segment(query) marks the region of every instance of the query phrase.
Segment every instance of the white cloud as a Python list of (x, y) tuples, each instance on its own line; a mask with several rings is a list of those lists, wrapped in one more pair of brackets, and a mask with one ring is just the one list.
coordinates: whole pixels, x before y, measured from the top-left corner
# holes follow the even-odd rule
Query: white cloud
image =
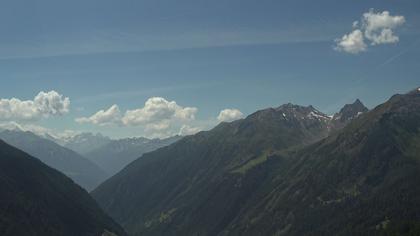
[(354, 21), (352, 25), (353, 28), (357, 28), (359, 25), (359, 21)]
[(395, 35), (394, 30), (399, 26), (405, 23), (405, 16), (393, 16), (387, 11), (380, 12), (376, 13), (371, 9), (370, 11), (363, 14), (360, 24), (358, 21), (353, 22), (353, 26), (354, 30), (350, 33), (343, 36), (339, 39), (335, 39), (336, 43), (335, 50), (355, 54), (366, 51), (368, 46), (366, 45), (365, 40), (370, 42), (370, 45), (375, 46), (375, 45), (384, 44), (396, 43), (399, 41), (399, 37)]
[(175, 101), (167, 101), (166, 99), (159, 97), (152, 97), (147, 100), (143, 108), (136, 109), (132, 110), (127, 110), (122, 120), (123, 124), (127, 126), (135, 126), (149, 124), (157, 124), (163, 121), (168, 120), (174, 120), (185, 121), (194, 120), (198, 108), (192, 107), (182, 107), (178, 105)]
[(68, 97), (64, 98), (62, 97), (64, 96), (59, 94), (55, 91), (45, 92), (41, 91), (34, 99), (34, 103), (41, 113), (46, 116), (53, 115), (51, 116), (57, 115), (61, 115), (65, 114), (69, 112), (69, 109), (70, 101)]
[(370, 36), (369, 37), (370, 40), (372, 40), (372, 45), (382, 44), (391, 43), (395, 43), (399, 41), (399, 37), (394, 35), (392, 30), (390, 29), (384, 29), (379, 33), (381, 34), (373, 34)]
[(69, 112), (70, 100), (68, 97), (64, 97), (60, 94), (55, 91), (44, 92), (42, 91), (32, 100), (27, 100), (23, 101), (19, 99), (15, 98), (7, 99), (0, 99), (0, 120), (37, 120), (44, 117), (57, 116), (65, 114)]
[(362, 27), (365, 31), (365, 37), (371, 41), (372, 45), (391, 43), (395, 43), (399, 41), (399, 37), (394, 34), (393, 29), (405, 23), (405, 16), (391, 16), (388, 11), (384, 11), (381, 13), (375, 13), (372, 9), (368, 12), (363, 14), (362, 23)]
[(184, 126), (183, 132), (190, 133), (194, 131), (194, 128), (189, 127), (188, 125), (195, 120), (195, 116), (198, 110), (194, 107), (183, 107), (179, 105), (174, 101), (169, 101), (161, 97), (152, 97), (146, 101), (143, 107), (126, 111), (125, 114), (121, 112), (117, 105), (112, 106), (106, 110), (101, 110), (89, 117), (85, 117), (77, 118), (75, 121), (79, 123), (88, 123), (101, 126), (106, 125), (119, 125), (127, 127), (141, 127), (149, 137), (165, 137), (178, 134)]
[(236, 109), (223, 109), (219, 114), (217, 118), (220, 122), (228, 122), (233, 121), (239, 119), (243, 117), (243, 113), (240, 110)]
[(181, 136), (188, 135), (192, 135), (197, 133), (201, 131), (201, 129), (197, 127), (192, 127), (188, 125), (184, 125), (180, 128), (179, 133), (179, 135), (183, 135)]
[(341, 39), (336, 40), (337, 44), (335, 49), (339, 51), (343, 51), (349, 53), (356, 54), (364, 51), (368, 48), (364, 41), (364, 37), (362, 32), (358, 29), (357, 29), (352, 32), (343, 36)]
[(145, 130), (150, 132), (159, 131), (164, 131), (169, 129), (171, 125), (171, 124), (170, 120), (159, 120), (161, 121), (156, 121), (145, 125)]
[(84, 117), (78, 118), (77, 117), (75, 121), (82, 124), (83, 123), (89, 123), (102, 126), (107, 125), (120, 123), (121, 118), (121, 114), (118, 106), (114, 104), (109, 108), (106, 110), (101, 110), (89, 117)]

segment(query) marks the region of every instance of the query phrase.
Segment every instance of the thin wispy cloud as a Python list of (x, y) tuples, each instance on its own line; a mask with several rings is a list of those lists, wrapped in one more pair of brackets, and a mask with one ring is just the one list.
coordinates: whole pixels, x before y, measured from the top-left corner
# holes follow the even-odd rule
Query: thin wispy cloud
[(184, 32), (172, 32), (145, 34), (134, 30), (130, 31), (95, 31), (87, 33), (80, 37), (74, 37), (53, 36), (47, 40), (43, 39), (39, 40), (35, 43), (19, 42), (5, 44), (0, 41), (0, 48), (2, 52), (0, 60), (39, 58), (78, 55), (86, 55), (110, 53), (135, 53), (155, 51), (164, 51), (234, 46), (260, 45), (290, 43), (300, 43), (327, 42), (331, 39), (332, 35), (326, 28), (337, 27), (331, 25), (327, 26), (320, 24), (305, 28), (259, 30), (243, 29), (228, 30), (230, 29), (195, 30)]
[(378, 69), (387, 65), (391, 63), (399, 58), (408, 52), (409, 52), (414, 48), (419, 45), (420, 41), (420, 39), (417, 40), (411, 44), (406, 48), (400, 51), (394, 55), (387, 59), (382, 63), (375, 68), (376, 69)]

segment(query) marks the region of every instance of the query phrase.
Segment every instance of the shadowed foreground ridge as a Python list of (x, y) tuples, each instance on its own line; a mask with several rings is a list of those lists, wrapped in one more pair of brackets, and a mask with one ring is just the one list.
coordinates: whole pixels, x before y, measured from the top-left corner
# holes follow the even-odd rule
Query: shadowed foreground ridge
[(37, 159), (7, 144), (0, 140), (0, 235), (5, 236), (51, 235), (58, 236), (73, 236), (77, 235), (84, 236), (114, 235), (110, 233), (112, 232), (120, 236), (126, 235), (122, 228), (110, 218), (106, 216), (87, 192), (77, 185), (70, 179), (57, 171), (47, 166)]
[(268, 191), (263, 191), (257, 202), (251, 202), (224, 232), (254, 234), (317, 235), (418, 235), (420, 231), (420, 189), (418, 182), (420, 175), (420, 91), (416, 90), (404, 95), (395, 95), (387, 102), (356, 119), (341, 131), (315, 144), (304, 148), (289, 157), (280, 155), (274, 158), (278, 160), (289, 158), (286, 169), (279, 160), (271, 183), (266, 183)]
[[(416, 90), (404, 95), (395, 95), (387, 102), (366, 113), (358, 114), (350, 119), (350, 123), (342, 129), (328, 135), (330, 119), (321, 113), (314, 111), (312, 107), (303, 107), (287, 104), (275, 109), (268, 109), (254, 113), (245, 119), (229, 123), (223, 123), (210, 131), (187, 137), (170, 146), (145, 155), (97, 188), (92, 194), (108, 213), (134, 235), (356, 235), (394, 234), (415, 235), (419, 233), (420, 211), (420, 155), (420, 90)], [(356, 106), (364, 110), (356, 100)]]
[(26, 132), (15, 130), (6, 130), (0, 132), (0, 139), (13, 146), (37, 158), (49, 166), (60, 171), (72, 179), (78, 184), (89, 191), (96, 187), (107, 178), (107, 174), (100, 168), (92, 162), (75, 152), (67, 148), (61, 146), (54, 142), (41, 137), (30, 132)]

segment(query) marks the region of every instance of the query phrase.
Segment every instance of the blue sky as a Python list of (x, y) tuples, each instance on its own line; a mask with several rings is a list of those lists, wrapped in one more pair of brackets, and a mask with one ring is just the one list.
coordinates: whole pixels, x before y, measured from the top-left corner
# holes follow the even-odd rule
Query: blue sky
[[(340, 1), (326, 0), (314, 1), (222, 0), (218, 1), (188, 0), (168, 1), (160, 0), (112, 1), (108, 0), (38, 1), (2, 1), (0, 12), (0, 98), (7, 99), (33, 100), (40, 91), (54, 91), (70, 99), (69, 110), (59, 115), (48, 115), (29, 120), (21, 120), (17, 118), (2, 118), (2, 122), (17, 122), (21, 124), (41, 126), (58, 132), (66, 130), (100, 132), (113, 137), (140, 136), (162, 136), (175, 134), (183, 124), (193, 128), (207, 129), (218, 123), (218, 115), (222, 109), (238, 109), (245, 115), (266, 107), (276, 106), (289, 102), (304, 105), (311, 104), (325, 113), (332, 114), (345, 104), (359, 98), (369, 107), (379, 104), (395, 93), (404, 92), (419, 86), (420, 58), (420, 2), (416, 0), (382, 1), (361, 0), (357, 1)], [(151, 116), (147, 122), (92, 124), (91, 120), (79, 123), (74, 120), (81, 117), (89, 117), (102, 109), (107, 109), (116, 103), (122, 116), (129, 110), (142, 109), (150, 97), (161, 97), (169, 102), (174, 100), (181, 110), (186, 107), (198, 108), (192, 119), (175, 121), (168, 126), (157, 130), (144, 128), (154, 119), (163, 117)], [(394, 16), (404, 16), (405, 22), (392, 30), (399, 38), (398, 42), (375, 45), (368, 44), (366, 51), (355, 54), (335, 50), (336, 40), (352, 31), (352, 23), (371, 9), (376, 13), (387, 11)]]

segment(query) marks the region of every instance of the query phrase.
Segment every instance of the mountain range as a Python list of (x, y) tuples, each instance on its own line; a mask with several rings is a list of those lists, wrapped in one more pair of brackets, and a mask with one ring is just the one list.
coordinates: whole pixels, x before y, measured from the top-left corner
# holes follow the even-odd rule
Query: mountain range
[(43, 235), (66, 236), (126, 236), (124, 230), (102, 211), (95, 201), (90, 197), (88, 193), (77, 185), (69, 178), (57, 171), (47, 166), (37, 159), (7, 144), (0, 140), (0, 235), (5, 236), (28, 236)]
[(0, 138), (12, 145), (38, 158), (49, 166), (57, 169), (68, 176), (89, 191), (93, 189), (106, 179), (119, 171), (128, 164), (146, 153), (168, 145), (182, 138), (180, 135), (162, 139), (151, 139), (140, 137), (117, 139), (112, 139), (99, 133), (95, 134), (91, 133), (82, 133), (62, 138), (58, 138), (47, 133), (34, 133), (20, 129), (16, 127), (13, 129), (5, 129), (0, 132)]
[(89, 191), (93, 189), (108, 177), (105, 171), (100, 168), (91, 161), (77, 153), (54, 142), (36, 135), (33, 133), (28, 131), (12, 130), (5, 130), (0, 132), (0, 139), (1, 139), (11, 145), (18, 148), (39, 159), (47, 165), (60, 171), (72, 179), (77, 183)]
[(85, 133), (82, 133), (67, 137), (67, 138), (63, 139), (53, 140), (55, 141), (61, 145), (72, 150), (73, 150), (78, 153), (85, 156), (88, 153), (104, 146), (108, 144), (112, 141), (112, 139), (99, 133), (95, 134), (87, 132), (83, 132)]
[[(182, 138), (178, 135), (161, 139), (158, 138), (152, 139), (142, 137), (138, 137), (115, 139), (105, 136), (100, 133), (92, 134), (94, 133), (85, 132), (74, 135), (67, 136), (63, 138), (57, 138), (50, 135), (40, 135), (41, 137), (46, 136), (44, 137), (78, 153), (97, 165), (106, 172), (108, 176), (112, 176), (128, 164), (141, 156), (146, 152), (150, 152), (173, 143)], [(105, 177), (101, 180), (104, 181)]]
[(180, 136), (174, 136), (169, 138), (159, 139), (150, 139), (142, 137), (136, 138), (127, 138), (114, 140), (110, 140), (105, 144), (101, 146), (97, 147), (86, 153), (84, 153), (85, 158), (86, 157), (108, 173), (108, 175), (111, 176), (115, 174), (122, 169), (128, 164), (140, 157), (145, 153), (153, 151), (157, 149), (171, 144), (177, 141), (183, 137)]
[(101, 206), (132, 235), (381, 235), (417, 235), (420, 231), (420, 204), (418, 179), (420, 175), (420, 89), (406, 94), (394, 96), (386, 102), (369, 111), (364, 107), (360, 101), (347, 105), (331, 118), (311, 106), (306, 107), (290, 104), (258, 111), (244, 119), (221, 124), (211, 130), (186, 137), (175, 143), (144, 155), (130, 164), (91, 193)]

